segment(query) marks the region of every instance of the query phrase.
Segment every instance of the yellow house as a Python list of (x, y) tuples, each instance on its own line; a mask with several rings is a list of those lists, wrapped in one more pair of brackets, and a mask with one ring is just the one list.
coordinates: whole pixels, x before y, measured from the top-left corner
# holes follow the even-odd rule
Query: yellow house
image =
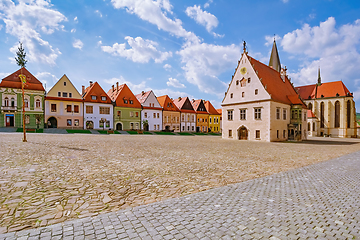
[(82, 97), (75, 87), (71, 82), (65, 74), (59, 80), (50, 90), (46, 95), (45, 100), (45, 127), (50, 128), (76, 128), (83, 129), (84, 124), (83, 115), (83, 101)]
[(208, 118), (209, 128), (209, 132), (213, 132), (217, 133), (221, 131), (220, 119), (221, 115), (213, 106), (210, 102), (211, 101), (205, 101), (205, 103), (204, 104), (206, 109), (209, 114), (209, 120)]
[(196, 132), (201, 132), (205, 133), (208, 132), (209, 124), (208, 125), (209, 114), (206, 110), (204, 103), (204, 101), (200, 99), (201, 100), (192, 100), (192, 105), (194, 109), (196, 112)]

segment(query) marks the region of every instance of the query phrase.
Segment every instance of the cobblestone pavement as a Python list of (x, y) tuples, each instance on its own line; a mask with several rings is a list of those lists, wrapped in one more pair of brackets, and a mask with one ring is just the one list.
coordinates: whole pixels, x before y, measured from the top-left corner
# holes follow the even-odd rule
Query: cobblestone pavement
[(360, 233), (360, 151), (338, 158), (297, 169), (197, 193), (182, 197), (167, 200), (96, 216), (60, 223), (45, 227), (0, 235), (0, 239), (170, 239), (317, 239), (360, 239)]

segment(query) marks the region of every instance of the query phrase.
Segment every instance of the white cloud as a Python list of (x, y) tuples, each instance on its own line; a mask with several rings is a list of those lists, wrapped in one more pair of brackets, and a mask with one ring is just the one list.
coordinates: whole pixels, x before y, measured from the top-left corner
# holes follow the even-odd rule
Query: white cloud
[(0, 31), (3, 27), (4, 26), (0, 24)]
[(109, 79), (103, 81), (108, 84), (117, 86), (116, 85), (116, 84), (118, 81), (119, 85), (124, 84), (126, 84), (135, 95), (138, 93), (139, 93), (142, 91), (147, 91), (152, 89), (146, 86), (146, 81), (142, 81), (141, 83), (137, 84), (135, 84), (126, 80), (125, 79), (123, 76), (121, 76), (117, 78), (113, 78)]
[[(240, 48), (234, 44), (226, 46), (216, 45), (204, 43), (198, 44), (187, 45), (177, 52), (181, 57), (181, 61), (184, 65), (183, 67), (187, 81), (197, 86), (201, 92), (210, 93), (223, 97), (223, 93), (226, 89), (227, 84), (220, 80), (218, 77), (221, 73), (233, 68), (240, 56)], [(226, 79), (226, 83), (230, 80)]]
[[(18, 38), (19, 41), (23, 42), (23, 45), (27, 53), (28, 60), (36, 62), (39, 61), (54, 65), (57, 57), (61, 53), (58, 49), (54, 49), (49, 43), (43, 39), (40, 33), (47, 34), (51, 34), (56, 30), (61, 30), (65, 27), (59, 23), (67, 20), (63, 14), (55, 10), (51, 9), (52, 6), (49, 1), (43, 0), (33, 0), (21, 1), (16, 5), (13, 1), (7, 0), (3, 0), (0, 6), (0, 19), (3, 20), (6, 26), (6, 32)], [(17, 43), (9, 50), (14, 53), (17, 51), (18, 43)]]
[(166, 64), (162, 67), (166, 70), (169, 70), (173, 67), (169, 64)]
[(212, 29), (218, 26), (218, 20), (215, 16), (210, 13), (206, 11), (203, 11), (200, 6), (195, 5), (192, 7), (187, 7), (186, 11), (185, 11), (187, 15), (188, 16), (193, 19), (199, 24), (205, 26), (206, 30), (210, 33), (211, 33)]
[(297, 29), (284, 35), (281, 45), (284, 50), (297, 57), (303, 59), (303, 63), (298, 70), (289, 73), (296, 85), (301, 85), (317, 82), (317, 75), (318, 67), (321, 66), (321, 73), (322, 81), (326, 82), (338, 80), (343, 80), (346, 85), (350, 86), (354, 85), (354, 79), (358, 79), (358, 67), (360, 64), (359, 42), (360, 44), (360, 19), (356, 20), (353, 24), (346, 24), (336, 28), (335, 18), (331, 17), (317, 26), (311, 27), (305, 23), (301, 29)]
[(177, 37), (182, 37), (190, 41), (197, 42), (201, 41), (194, 33), (186, 31), (182, 26), (182, 21), (176, 18), (172, 19), (167, 16), (172, 13), (171, 10), (172, 7), (168, 0), (155, 0), (157, 1), (149, 0), (111, 0), (112, 4), (116, 9), (120, 9), (125, 8), (130, 14), (136, 14), (140, 18), (145, 21), (147, 21), (157, 26), (159, 30), (163, 30)]
[(178, 81), (177, 79), (173, 78), (169, 78), (169, 80), (166, 84), (168, 85), (166, 86), (171, 86), (177, 88), (186, 88), (186, 86)]
[(117, 43), (113, 44), (113, 46), (103, 46), (101, 47), (103, 51), (114, 55), (124, 57), (134, 62), (144, 63), (148, 63), (152, 58), (156, 63), (160, 63), (172, 56), (172, 52), (162, 52), (157, 49), (158, 44), (156, 42), (146, 39), (145, 40), (140, 37), (133, 38), (128, 35), (125, 39), (130, 47), (131, 48), (126, 49), (126, 43), (121, 44)]
[(38, 80), (42, 82), (42, 83), (46, 89), (46, 91), (49, 91), (54, 84), (58, 81), (58, 78), (54, 75), (48, 72), (38, 72), (35, 76)]
[(75, 40), (74, 40), (73, 44), (72, 44), (74, 48), (77, 48), (81, 50), (83, 46), (83, 42), (81, 40), (77, 39)]
[(75, 27), (74, 29), (71, 29), (71, 33), (75, 33), (76, 31)]
[(78, 17), (76, 17), (78, 16), (74, 17), (74, 22), (77, 23), (78, 23)]
[(204, 8), (208, 8), (213, 1), (214, 0), (209, 0), (204, 4)]
[(189, 97), (189, 99), (194, 99), (194, 96), (188, 94), (188, 93), (180, 91), (175, 91), (171, 89), (167, 89), (167, 88), (165, 89), (154, 89), (153, 91), (157, 97), (165, 95), (168, 95), (170, 98), (175, 99), (179, 97)]
[(265, 46), (269, 46), (273, 44), (274, 40), (275, 37), (275, 41), (279, 42), (282, 38), (279, 36), (278, 35), (272, 36), (267, 35), (266, 37), (265, 35), (265, 39), (266, 41)]
[(101, 18), (103, 17), (102, 13), (98, 10), (96, 10), (95, 13), (99, 15), (100, 19)]
[(97, 44), (98, 46), (102, 45), (102, 41), (100, 39)]

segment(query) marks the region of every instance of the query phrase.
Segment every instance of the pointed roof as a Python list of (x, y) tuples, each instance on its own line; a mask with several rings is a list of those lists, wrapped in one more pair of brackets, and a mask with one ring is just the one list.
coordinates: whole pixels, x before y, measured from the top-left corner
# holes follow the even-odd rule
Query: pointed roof
[(141, 104), (140, 103), (132, 92), (126, 84), (118, 85), (118, 83), (117, 82), (117, 86), (110, 89), (107, 94), (113, 102), (115, 102), (117, 107), (141, 108)]
[(25, 89), (34, 90), (45, 91), (45, 90), (41, 82), (29, 72), (26, 68), (22, 68), (2, 79), (1, 84), (0, 82), (0, 87), (9, 88), (14, 88), (21, 89), (22, 87), (21, 78), (20, 80), (19, 76), (21, 73), (26, 76), (27, 83), (26, 84), (24, 88)]
[[(112, 103), (110, 98), (97, 82), (93, 83), (90, 83), (90, 86), (85, 89), (83, 96), (84, 101), (86, 102), (101, 103), (105, 103), (110, 104)], [(92, 96), (96, 96), (96, 100), (92, 99)], [(101, 98), (106, 97), (106, 99), (104, 102)]]
[(315, 114), (311, 111), (313, 110), (307, 110), (307, 118), (316, 118)]
[(336, 97), (353, 96), (350, 92), (346, 87), (342, 81), (334, 81), (336, 82), (331, 82), (323, 83), (320, 85), (315, 84), (296, 87), (297, 90), (301, 97), (306, 100), (308, 99), (312, 99), (326, 97), (324, 98), (331, 97)]
[(272, 100), (283, 103), (288, 104), (299, 104), (305, 107), (307, 106), (303, 102), (293, 86), (290, 82), (286, 75), (281, 76), (279, 72), (272, 68), (264, 64), (249, 56), (248, 58), (257, 74), (261, 82), (265, 89), (270, 95)]
[(145, 92), (143, 91), (142, 93), (135, 95), (135, 96), (141, 104), (142, 106), (143, 104), (146, 100), (152, 91), (152, 90), (149, 91)]
[[(82, 97), (68, 77), (67, 77), (65, 73), (46, 94), (46, 99), (51, 100), (74, 101), (83, 101)], [(72, 93), (72, 95), (70, 98), (69, 94), (65, 97), (57, 95), (60, 92)]]
[(205, 102), (201, 99), (197, 100), (192, 100), (192, 102), (191, 102), (193, 107), (197, 114), (208, 114), (208, 111), (207, 113), (204, 103)]
[(321, 85), (321, 79), (320, 72), (320, 68), (319, 66), (318, 73), (318, 84)]
[(205, 101), (204, 104), (207, 111), (210, 115), (220, 115), (218, 112), (213, 106), (210, 101)]
[(216, 109), (217, 112), (221, 115), (222, 115), (222, 109)]
[(181, 112), (188, 113), (196, 113), (188, 97), (179, 97), (178, 99), (174, 99), (173, 101), (176, 106), (180, 109)]
[(180, 110), (178, 108), (169, 97), (168, 95), (164, 95), (164, 96), (157, 97), (157, 99), (164, 111), (176, 111), (180, 112)]
[(280, 60), (277, 48), (275, 38), (274, 40), (271, 53), (269, 64), (269, 67), (271, 67), (277, 71), (279, 72), (281, 71), (281, 67)]

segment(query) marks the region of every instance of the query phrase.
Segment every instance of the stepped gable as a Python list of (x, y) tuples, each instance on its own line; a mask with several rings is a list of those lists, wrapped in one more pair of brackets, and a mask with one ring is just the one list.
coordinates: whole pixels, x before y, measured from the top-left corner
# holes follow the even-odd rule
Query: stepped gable
[(334, 81), (336, 82), (332, 82), (322, 83), (318, 85), (317, 84), (302, 86), (296, 88), (303, 99), (308, 99), (333, 97), (337, 97), (352, 96), (350, 92), (346, 87), (342, 81)]
[(287, 104), (293, 104), (297, 105), (298, 104), (303, 105), (305, 108), (306, 106), (302, 101), (294, 88), (287, 77), (284, 75), (284, 82), (280, 73), (274, 69), (264, 64), (249, 56), (248, 57), (253, 67), (267, 92), (271, 95), (271, 99), (275, 101)]
[(186, 113), (196, 113), (188, 97), (179, 97), (178, 99), (174, 99), (173, 101), (176, 106), (180, 109), (181, 112)]
[[(110, 98), (97, 82), (94, 83), (90, 82), (90, 86), (86, 88), (83, 94), (83, 99), (85, 102), (102, 103), (110, 104), (112, 103)], [(93, 95), (97, 96), (97, 100), (93, 100), (91, 96), (95, 96)], [(104, 101), (103, 102), (102, 97), (106, 97), (106, 101)]]
[(1, 84), (0, 82), (0, 87), (9, 88), (14, 88), (21, 89), (22, 85), (21, 80), (19, 76), (21, 73), (26, 76), (27, 83), (25, 85), (24, 89), (33, 90), (45, 91), (45, 90), (41, 82), (29, 72), (26, 68), (22, 68), (2, 79)]
[(204, 104), (206, 109), (209, 114), (214, 115), (220, 115), (218, 112), (213, 106), (210, 101), (205, 101)]
[[(112, 87), (108, 92), (107, 94), (113, 102), (115, 102), (117, 107), (141, 108), (141, 104), (140, 103), (132, 92), (126, 84), (118, 85), (118, 82), (115, 88), (113, 85)], [(132, 101), (132, 104), (129, 102)]]
[(169, 97), (168, 95), (164, 95), (164, 96), (157, 97), (157, 99), (159, 103), (165, 112), (166, 111), (175, 111), (180, 112), (179, 108), (177, 107)]

